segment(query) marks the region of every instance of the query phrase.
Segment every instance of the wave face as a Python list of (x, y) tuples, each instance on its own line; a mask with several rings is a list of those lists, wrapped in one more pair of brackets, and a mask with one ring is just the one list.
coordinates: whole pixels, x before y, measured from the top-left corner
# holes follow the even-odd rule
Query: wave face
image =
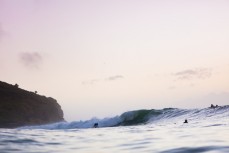
[(189, 123), (196, 123), (194, 124), (203, 123), (212, 123), (216, 126), (220, 124), (228, 123), (229, 113), (229, 105), (225, 106), (221, 106), (216, 108), (192, 109), (186, 109), (170, 108), (166, 108), (159, 110), (154, 109), (148, 110), (143, 109), (141, 110), (129, 111), (122, 114), (121, 115), (110, 118), (106, 118), (102, 119), (93, 118), (90, 120), (85, 121), (63, 122), (52, 124), (37, 126), (22, 127), (22, 129), (63, 129), (92, 128), (96, 122), (97, 124), (98, 122), (98, 127), (103, 127), (126, 126), (130, 126), (148, 124), (172, 124), (170, 123), (179, 124), (183, 124), (184, 119), (187, 119)]

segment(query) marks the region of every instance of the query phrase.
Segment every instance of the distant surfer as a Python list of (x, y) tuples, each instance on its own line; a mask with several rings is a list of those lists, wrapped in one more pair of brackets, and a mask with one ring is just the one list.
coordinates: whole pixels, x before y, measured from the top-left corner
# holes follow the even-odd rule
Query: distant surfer
[(187, 119), (185, 119), (184, 123), (188, 123)]
[(212, 103), (210, 107), (211, 108), (216, 108), (220, 106), (216, 105), (214, 106)]
[(94, 127), (93, 125), (94, 128), (98, 128), (98, 123), (94, 123)]

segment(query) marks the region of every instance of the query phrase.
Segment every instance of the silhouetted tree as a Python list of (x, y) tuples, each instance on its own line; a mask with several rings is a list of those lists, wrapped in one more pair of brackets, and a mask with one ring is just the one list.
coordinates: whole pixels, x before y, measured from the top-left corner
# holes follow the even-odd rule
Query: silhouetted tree
[(17, 88), (20, 86), (17, 84), (13, 85)]
[(37, 94), (37, 91), (35, 91), (35, 94)]

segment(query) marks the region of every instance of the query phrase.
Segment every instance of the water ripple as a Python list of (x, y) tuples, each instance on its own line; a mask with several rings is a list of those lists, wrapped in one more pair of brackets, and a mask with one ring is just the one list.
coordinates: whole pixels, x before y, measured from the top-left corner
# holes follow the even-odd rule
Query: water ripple
[(216, 151), (221, 151), (219, 150), (226, 152), (228, 152), (229, 151), (229, 147), (227, 146), (206, 146), (204, 147), (182, 147), (173, 149), (169, 149), (164, 151), (159, 152), (162, 153), (199, 153), (203, 152)]

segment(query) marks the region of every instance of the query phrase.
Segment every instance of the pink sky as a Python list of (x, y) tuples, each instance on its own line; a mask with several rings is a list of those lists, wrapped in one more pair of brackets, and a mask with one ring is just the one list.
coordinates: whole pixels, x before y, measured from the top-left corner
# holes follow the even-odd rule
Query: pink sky
[(100, 118), (117, 115), (125, 111), (136, 109), (145, 109), (171, 107), (193, 108), (200, 107), (206, 107), (213, 103), (221, 105), (229, 104), (229, 11), (229, 2), (225, 0), (195, 0), (191, 1), (175, 0), (160, 0), (156, 1), (150, 0), (71, 0), (0, 0), (0, 80), (13, 84), (18, 83), (22, 88), (33, 91), (37, 90), (40, 94), (56, 98), (63, 109), (67, 120), (73, 120), (88, 119), (95, 116)]

